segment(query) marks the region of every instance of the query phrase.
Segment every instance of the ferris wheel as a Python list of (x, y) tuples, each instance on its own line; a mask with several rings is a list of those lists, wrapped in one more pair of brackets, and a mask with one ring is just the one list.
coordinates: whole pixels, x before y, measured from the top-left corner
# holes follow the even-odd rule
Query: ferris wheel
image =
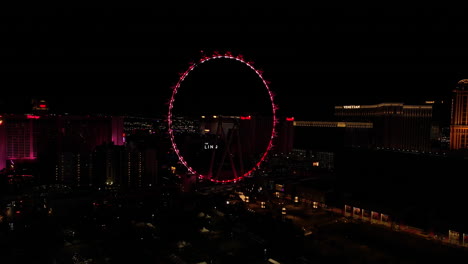
[[(245, 60), (242, 55), (235, 56), (228, 52), (222, 54), (215, 51), (211, 56), (203, 55), (199, 61), (191, 63), (186, 71), (181, 73), (178, 82), (172, 88), (172, 92), (168, 107), (168, 131), (172, 147), (180, 162), (186, 169), (188, 174), (194, 175), (200, 179), (218, 183), (234, 183), (239, 181), (246, 177), (250, 177), (254, 172), (260, 168), (262, 164), (266, 159), (273, 146), (273, 141), (276, 136), (276, 126), (278, 122), (276, 113), (278, 108), (274, 101), (274, 95), (269, 86), (269, 81), (265, 80), (262, 71), (254, 67), (253, 62)], [(176, 96), (180, 90), (188, 76), (196, 69), (206, 63), (215, 60), (228, 60), (237, 62), (254, 72), (259, 79), (263, 87), (267, 93), (268, 106), (270, 115), (265, 118), (269, 119), (270, 125), (267, 132), (262, 134), (264, 138), (265, 145), (255, 157), (255, 160), (245, 163), (242, 156), (243, 151), (242, 136), (248, 126), (242, 123), (254, 122), (256, 118), (249, 116), (213, 116), (211, 122), (215, 124), (212, 135), (203, 142), (206, 162), (202, 169), (196, 166), (189, 160), (181, 149), (176, 139), (176, 135), (174, 126), (175, 122), (174, 105), (176, 101)], [(229, 129), (225, 128), (227, 123), (230, 123)]]

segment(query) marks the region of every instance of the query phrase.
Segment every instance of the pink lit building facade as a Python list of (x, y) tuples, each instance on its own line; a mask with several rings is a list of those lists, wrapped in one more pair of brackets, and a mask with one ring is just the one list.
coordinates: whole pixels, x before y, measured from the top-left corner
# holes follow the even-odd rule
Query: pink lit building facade
[(11, 162), (18, 163), (34, 162), (38, 158), (47, 157), (43, 159), (57, 159), (62, 152), (81, 153), (88, 153), (94, 150), (96, 147), (105, 143), (112, 143), (115, 145), (124, 145), (123, 117), (99, 116), (91, 116), (31, 115), (16, 115), (4, 114), (0, 116), (0, 170), (7, 167)]
[(10, 160), (14, 162), (29, 161), (34, 161), (37, 157), (37, 135), (34, 130), (34, 123), (35, 119), (28, 115), (2, 115), (0, 126), (0, 170), (7, 166), (6, 161)]

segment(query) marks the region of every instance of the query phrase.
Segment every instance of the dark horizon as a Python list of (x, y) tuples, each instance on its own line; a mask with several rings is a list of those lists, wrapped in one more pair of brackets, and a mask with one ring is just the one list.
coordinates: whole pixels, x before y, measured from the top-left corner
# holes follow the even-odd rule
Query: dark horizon
[[(37, 98), (46, 99), (48, 103), (50, 113), (63, 114), (101, 114), (138, 116), (155, 117), (164, 117), (167, 115), (168, 107), (167, 101), (160, 98), (153, 98), (146, 96), (24, 96), (4, 96), (0, 98), (0, 112), (7, 114), (16, 114), (31, 113), (32, 109), (31, 98)], [(279, 108), (278, 115), (283, 116), (293, 116), (302, 120), (312, 119), (317, 120), (331, 118), (334, 112), (334, 106), (341, 105), (362, 105), (395, 102), (407, 104), (423, 104), (427, 100), (450, 100), (450, 95), (441, 95), (439, 96), (422, 96), (418, 97), (414, 96), (374, 96), (315, 96), (310, 98), (306, 98), (299, 96), (291, 96), (286, 99), (276, 96), (275, 101)], [(226, 97), (218, 98), (215, 97), (211, 98), (198, 98), (198, 100), (210, 100), (216, 107), (217, 111), (198, 111), (187, 113), (188, 115), (199, 114), (230, 114), (241, 115), (248, 112), (242, 111), (237, 111), (231, 104), (231, 108), (224, 108), (223, 102), (213, 103), (216, 99), (224, 100)], [(293, 102), (288, 104), (284, 102), (286, 100)]]

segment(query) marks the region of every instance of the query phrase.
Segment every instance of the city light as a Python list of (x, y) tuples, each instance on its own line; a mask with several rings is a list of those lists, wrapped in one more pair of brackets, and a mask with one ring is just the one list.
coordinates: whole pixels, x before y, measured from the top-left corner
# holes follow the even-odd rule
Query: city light
[(38, 119), (41, 117), (36, 115), (27, 114), (26, 117), (29, 119)]
[(346, 127), (346, 122), (337, 122), (337, 127)]
[(281, 264), (281, 263), (273, 259), (269, 258), (268, 261), (269, 263), (276, 264)]
[(362, 107), (359, 105), (344, 105), (343, 108), (346, 109), (359, 109)]
[(13, 209), (11, 207), (7, 207), (6, 214), (7, 217), (11, 217), (13, 214)]

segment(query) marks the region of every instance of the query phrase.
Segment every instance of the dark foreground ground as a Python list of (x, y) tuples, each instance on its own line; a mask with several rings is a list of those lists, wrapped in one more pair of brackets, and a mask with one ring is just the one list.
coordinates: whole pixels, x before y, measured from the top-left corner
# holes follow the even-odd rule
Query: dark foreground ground
[[(6, 219), (1, 223), (0, 239), (1, 263), (177, 263), (265, 263), (270, 258), (282, 263), (412, 263), (435, 262), (450, 263), (468, 258), (468, 250), (461, 248), (455, 248), (408, 234), (394, 231), (384, 227), (348, 221), (327, 211), (307, 209), (308, 216), (314, 233), (306, 235), (299, 221), (295, 221), (293, 217), (282, 217), (273, 206), (263, 210), (253, 210), (228, 191), (217, 194), (200, 194), (184, 195), (168, 192), (158, 193), (144, 192), (128, 193), (94, 192), (49, 198), (47, 205), (53, 211), (36, 209), (22, 212), (20, 216), (14, 216), (15, 226), (13, 231)], [(298, 209), (297, 216), (306, 209)]]

